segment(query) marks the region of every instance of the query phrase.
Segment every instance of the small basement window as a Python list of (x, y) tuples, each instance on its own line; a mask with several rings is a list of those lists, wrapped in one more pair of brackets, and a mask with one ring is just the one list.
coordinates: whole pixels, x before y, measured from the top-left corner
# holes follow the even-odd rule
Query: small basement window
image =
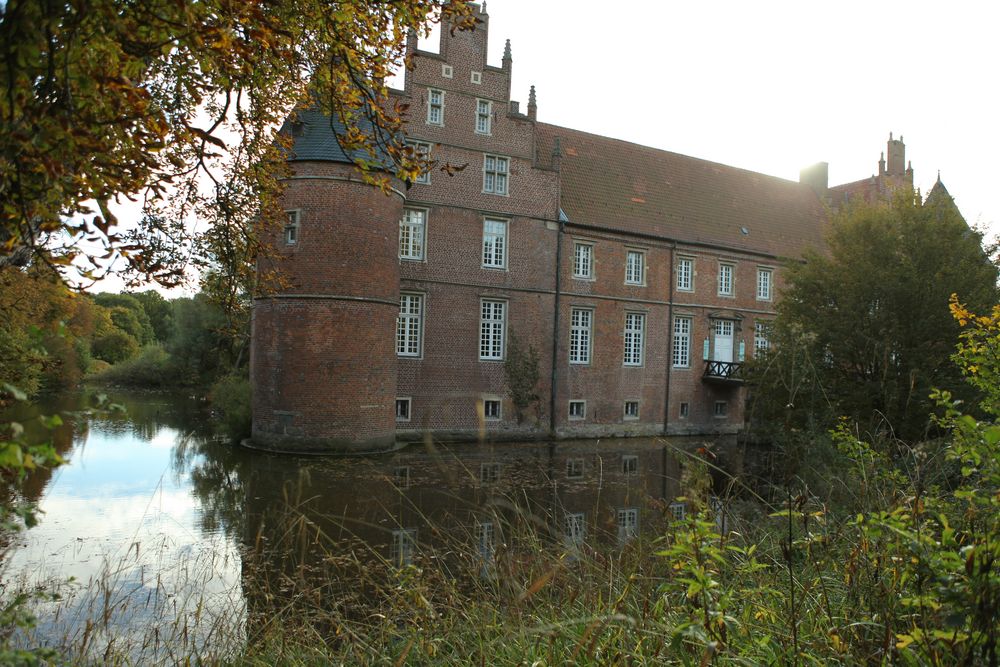
[(639, 418), (639, 401), (626, 401), (624, 404), (624, 418), (633, 420)]
[(638, 473), (638, 456), (634, 455), (622, 455), (622, 472), (626, 475), (633, 475)]
[(487, 420), (491, 420), (495, 421), (501, 419), (501, 400), (489, 399), (483, 401), (484, 411), (484, 418)]
[(582, 420), (586, 418), (586, 402), (579, 400), (569, 401), (569, 419), (574, 420)]
[(584, 475), (584, 458), (573, 458), (567, 460), (566, 471), (566, 477), (570, 479), (581, 479)]
[(726, 417), (728, 410), (728, 405), (726, 401), (716, 401), (714, 404), (714, 417)]
[(396, 409), (396, 422), (409, 422), (411, 413), (411, 399), (407, 397), (408, 398), (397, 398), (395, 403)]

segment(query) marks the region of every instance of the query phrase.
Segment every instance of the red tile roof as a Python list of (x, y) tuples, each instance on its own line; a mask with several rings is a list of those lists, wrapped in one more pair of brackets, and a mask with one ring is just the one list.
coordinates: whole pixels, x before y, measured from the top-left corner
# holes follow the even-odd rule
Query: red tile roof
[(782, 257), (797, 257), (808, 247), (821, 248), (825, 216), (824, 207), (811, 188), (800, 183), (580, 131), (539, 123), (537, 148), (540, 164), (549, 165), (555, 138), (559, 138), (562, 150), (561, 171), (561, 206), (571, 222), (678, 240), (757, 252)]

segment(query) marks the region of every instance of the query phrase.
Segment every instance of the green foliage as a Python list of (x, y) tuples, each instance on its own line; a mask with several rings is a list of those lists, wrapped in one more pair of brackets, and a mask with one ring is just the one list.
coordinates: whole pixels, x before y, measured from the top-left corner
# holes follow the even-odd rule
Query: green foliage
[(226, 375), (214, 383), (209, 393), (209, 400), (216, 414), (216, 418), (220, 419), (224, 434), (233, 442), (238, 442), (250, 436), (251, 428), (251, 386), (248, 378), (241, 375)]
[(160, 345), (151, 345), (142, 349), (140, 353), (120, 362), (92, 376), (93, 380), (110, 385), (141, 388), (163, 388), (183, 385), (184, 380), (177, 365)]
[(133, 357), (139, 352), (140, 346), (134, 337), (121, 330), (115, 330), (94, 340), (92, 344), (92, 353), (95, 358), (114, 364), (127, 360)]
[(155, 338), (154, 331), (143, 304), (134, 296), (129, 294), (99, 293), (92, 298), (96, 304), (108, 310), (114, 326), (131, 336), (141, 345), (150, 344)]
[(530, 406), (535, 405), (536, 415), (539, 410), (539, 404), (540, 398), (537, 392), (537, 387), (540, 376), (540, 360), (538, 351), (531, 344), (525, 349), (521, 340), (512, 333), (509, 338), (506, 358), (504, 362), (504, 371), (509, 392), (515, 407), (518, 424), (524, 420), (524, 413)]
[(141, 304), (142, 308), (149, 320), (155, 341), (161, 344), (165, 344), (173, 334), (173, 308), (171, 302), (167, 300), (158, 292), (154, 290), (141, 291), (128, 294)]
[(182, 382), (186, 384), (199, 384), (216, 377), (220, 371), (228, 370), (231, 360), (227, 358), (228, 342), (223, 333), (226, 323), (225, 317), (218, 307), (202, 293), (190, 298), (181, 298), (173, 301), (173, 318), (175, 325), (175, 331), (167, 346), (167, 350), (178, 366)]
[[(914, 441), (926, 434), (932, 404), (927, 398), (934, 386), (965, 394), (970, 393), (950, 359), (960, 330), (948, 313), (949, 296), (955, 292), (977, 308), (995, 303), (997, 271), (981, 247), (981, 236), (971, 231), (956, 210), (931, 201), (923, 204), (900, 192), (889, 202), (873, 204), (855, 203), (834, 215), (827, 238), (827, 254), (809, 253), (804, 263), (789, 265), (775, 328), (776, 354), (786, 359), (758, 367), (752, 379), (761, 387), (755, 396), (766, 401), (775, 395), (781, 403), (761, 408), (762, 417), (777, 415), (790, 403), (785, 419), (793, 428), (806, 428), (813, 419), (823, 428), (834, 414), (846, 414), (871, 434), (888, 433), (903, 440)], [(786, 344), (792, 344), (791, 352), (782, 351)]]

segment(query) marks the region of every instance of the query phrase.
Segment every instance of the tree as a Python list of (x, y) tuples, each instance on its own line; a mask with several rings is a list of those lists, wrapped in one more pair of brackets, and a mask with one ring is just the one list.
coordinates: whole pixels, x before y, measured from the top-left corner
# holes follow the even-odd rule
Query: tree
[[(0, 5), (0, 119), (0, 268), (39, 260), (61, 268), (86, 261), (86, 274), (96, 278), (119, 260), (138, 278), (176, 285), (198, 244), (186, 231), (194, 214), (210, 223), (203, 237), (222, 260), (213, 232), (230, 225), (222, 237), (255, 252), (253, 221), (274, 217), (282, 150), (274, 132), (297, 106), (314, 105), (340, 121), (340, 140), (363, 170), (388, 157), (401, 177), (414, 176), (421, 165), (402, 143), (400, 116), (406, 111), (389, 103), (385, 82), (403, 57), (407, 34), (438, 18), (464, 30), (477, 22), (466, 0), (360, 0), (332, 3), (319, 0), (262, 3), (215, 0), (96, 0), (86, 3), (49, 0), (10, 0)], [(144, 201), (144, 215), (136, 228), (124, 230), (111, 209), (121, 198)], [(250, 209), (232, 206), (254, 192)], [(382, 132), (360, 132), (371, 125)]]
[(775, 325), (776, 352), (755, 367), (756, 395), (761, 401), (754, 419), (770, 419), (800, 427), (819, 413), (824, 424), (837, 414), (846, 414), (871, 433), (890, 432), (903, 440), (924, 436), (933, 404), (927, 396), (937, 387), (962, 395), (970, 393), (951, 359), (960, 331), (949, 311), (949, 297), (954, 293), (976, 310), (997, 302), (997, 270), (982, 246), (981, 235), (970, 230), (949, 197), (929, 197), (925, 203), (909, 194), (899, 193), (890, 200), (873, 204), (857, 202), (834, 214), (828, 231), (826, 253), (808, 253), (803, 262), (789, 267)]

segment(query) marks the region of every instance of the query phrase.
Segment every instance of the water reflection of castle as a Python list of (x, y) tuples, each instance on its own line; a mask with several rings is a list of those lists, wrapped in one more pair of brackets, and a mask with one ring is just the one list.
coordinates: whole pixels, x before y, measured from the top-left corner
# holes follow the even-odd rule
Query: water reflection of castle
[[(497, 446), (472, 445), (447, 448), (415, 445), (406, 450), (375, 458), (321, 459), (290, 465), (264, 454), (256, 459), (261, 467), (246, 479), (245, 543), (276, 545), (288, 536), (288, 526), (303, 519), (321, 539), (313, 539), (318, 556), (326, 557), (340, 545), (367, 550), (372, 559), (384, 559), (396, 565), (430, 558), (449, 566), (469, 558), (491, 558), (496, 549), (524, 549), (517, 539), (529, 533), (537, 543), (562, 548), (586, 545), (605, 547), (622, 546), (640, 533), (660, 534), (671, 520), (685, 513), (681, 481), (686, 459), (698, 441), (679, 438), (631, 438), (625, 439)], [(735, 447), (722, 447), (722, 463), (734, 464)]]

